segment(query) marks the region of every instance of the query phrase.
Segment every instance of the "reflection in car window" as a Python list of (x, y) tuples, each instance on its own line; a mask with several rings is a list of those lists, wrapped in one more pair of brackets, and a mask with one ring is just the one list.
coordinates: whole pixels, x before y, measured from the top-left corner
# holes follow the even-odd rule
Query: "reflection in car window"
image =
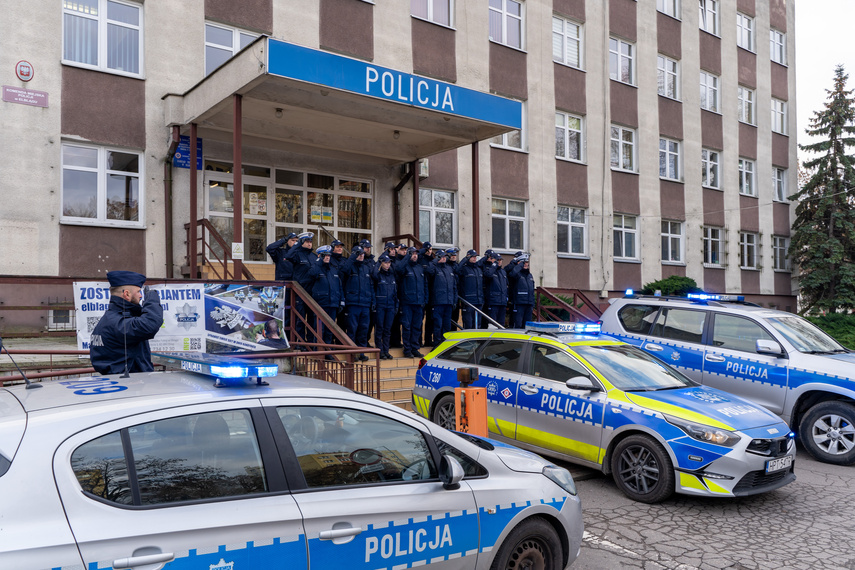
[[(72, 467), (83, 490), (112, 502), (128, 505), (149, 505), (260, 493), (266, 491), (266, 482), (254, 429), (248, 410), (231, 410), (171, 418), (134, 426), (127, 430), (131, 447), (130, 453), (123, 447), (119, 430), (79, 446), (72, 455)], [(139, 499), (134, 500), (127, 465), (128, 457), (133, 457)]]
[(457, 459), (463, 468), (466, 477), (478, 477), (487, 475), (487, 470), (467, 455), (444, 441), (437, 438), (433, 438), (442, 455), (449, 455)]
[(472, 363), (475, 352), (482, 342), (474, 340), (468, 340), (459, 343), (448, 349), (441, 354), (438, 358), (465, 363)]
[(530, 375), (552, 380), (563, 383), (572, 378), (582, 377), (587, 379), (588, 372), (578, 361), (564, 351), (556, 347), (536, 343), (532, 348), (532, 355), (530, 363)]
[(610, 345), (588, 346), (574, 346), (574, 350), (585, 360), (589, 363), (613, 385), (620, 390), (654, 390), (680, 388), (696, 384), (676, 370), (668, 367), (637, 347), (626, 345)]
[(522, 352), (522, 342), (499, 339), (491, 341), (482, 351), (478, 363), (481, 366), (485, 366), (510, 371), (518, 371), (518, 367)]
[(674, 340), (701, 343), (707, 312), (701, 311), (667, 308), (663, 308), (658, 317), (651, 331), (650, 335)]
[(774, 341), (773, 337), (754, 321), (743, 317), (720, 314), (716, 314), (713, 323), (713, 346), (720, 348), (737, 350), (747, 352), (756, 353), (756, 340), (761, 339)]
[(418, 430), (394, 420), (362, 411), (327, 407), (280, 407), (277, 411), (296, 454), (308, 487), (323, 487), (377, 483), (437, 479), (438, 473), (426, 441)]
[(629, 304), (625, 306), (618, 311), (618, 318), (626, 331), (641, 334), (647, 334), (659, 308), (654, 306)]
[(847, 352), (845, 348), (823, 331), (808, 321), (798, 316), (768, 317), (768, 322), (793, 345), (795, 349), (802, 353)]

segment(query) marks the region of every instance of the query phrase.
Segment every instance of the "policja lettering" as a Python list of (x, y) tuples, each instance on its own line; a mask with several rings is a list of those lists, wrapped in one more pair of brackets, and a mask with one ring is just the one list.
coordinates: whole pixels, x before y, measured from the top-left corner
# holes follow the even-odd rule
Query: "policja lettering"
[[(567, 398), (553, 394), (543, 393), (541, 401), (541, 408), (548, 409), (554, 412), (564, 413), (566, 415), (575, 415), (581, 418), (586, 418), (593, 421), (592, 404), (580, 401), (574, 398)], [(575, 408), (578, 403), (579, 405), (578, 409)]]
[(768, 372), (766, 368), (762, 368), (758, 366), (747, 365), (745, 364), (732, 361), (728, 361), (726, 365), (726, 370), (738, 374), (745, 376), (751, 376), (760, 379), (768, 379)]
[[(416, 84), (416, 77), (410, 76), (408, 83), (404, 74), (394, 74), (390, 71), (384, 71), (381, 75), (376, 68), (368, 66), (366, 70), (366, 92), (370, 95), (372, 83), (379, 82), (382, 94), (386, 97), (393, 97), (397, 100), (412, 103), (416, 102), (422, 106), (428, 106), (454, 112), (454, 106), (451, 91), (451, 87), (447, 85), (443, 86), (436, 81), (432, 102), (430, 84), (425, 80), (420, 78)], [(408, 91), (404, 93), (404, 88), (408, 86)]]
[(435, 527), (435, 537), (428, 543), (427, 529), (423, 528), (406, 532), (397, 532), (393, 534), (385, 534), (380, 537), (367, 537), (366, 542), (366, 549), (365, 562), (369, 564), (372, 554), (379, 553), (382, 559), (387, 559), (396, 556), (402, 556), (418, 552), (422, 552), (427, 549), (435, 550), (448, 546), (452, 546), (452, 539), (449, 524)]

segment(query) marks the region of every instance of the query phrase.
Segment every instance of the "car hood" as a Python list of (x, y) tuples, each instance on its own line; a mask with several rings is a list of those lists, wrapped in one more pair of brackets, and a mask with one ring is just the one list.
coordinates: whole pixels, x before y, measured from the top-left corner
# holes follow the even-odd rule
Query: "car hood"
[(699, 423), (736, 430), (752, 429), (783, 422), (780, 418), (764, 408), (739, 397), (716, 389), (702, 386), (697, 386), (680, 389), (627, 393), (627, 398), (633, 403), (664, 414)]
[[(0, 455), (8, 461), (13, 459), (24, 433), (26, 422), (26, 415), (23, 408), (20, 403), (12, 394), (5, 390), (0, 390)], [(4, 461), (0, 458), (0, 475), (2, 475)]]
[[(812, 362), (815, 361), (825, 362), (827, 368), (831, 368), (830, 372), (847, 376), (851, 376), (851, 368), (848, 367), (855, 364), (855, 353), (841, 353), (839, 354), (828, 354), (824, 355), (812, 354), (803, 354), (802, 357), (810, 358)], [(845, 368), (839, 364), (836, 363), (839, 362), (846, 365)], [(837, 361), (837, 362), (828, 362), (830, 360)]]

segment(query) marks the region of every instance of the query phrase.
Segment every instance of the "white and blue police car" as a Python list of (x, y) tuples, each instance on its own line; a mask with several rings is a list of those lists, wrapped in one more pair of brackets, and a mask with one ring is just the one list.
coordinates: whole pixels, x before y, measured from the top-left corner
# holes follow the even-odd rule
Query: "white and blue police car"
[(692, 294), (684, 298), (637, 295), (628, 290), (626, 297), (612, 301), (602, 317), (603, 331), (662, 359), (697, 382), (738, 395), (764, 406), (785, 420), (808, 452), (818, 461), (849, 466), (855, 462), (855, 355), (810, 322), (794, 314), (746, 303), (743, 296), (704, 294)]
[(466, 331), (445, 334), (445, 341), (420, 362), (413, 394), (414, 409), (423, 416), (451, 429), (454, 425), (454, 392), (459, 368), (477, 368), (477, 379), (471, 386), (486, 388), (489, 433), (494, 439), (610, 473), (621, 491), (634, 500), (650, 503), (666, 500), (673, 492), (697, 496), (730, 497), (755, 494), (775, 489), (794, 481), (794, 435), (780, 418), (758, 405), (719, 390), (704, 387), (636, 347), (599, 334), (598, 323), (527, 323), (526, 330)]
[(401, 409), (326, 382), (282, 374), (264, 363), (171, 354), (162, 357), (183, 370), (85, 378), (42, 383), (37, 390), (18, 385), (0, 389), (0, 567), (17, 569), (257, 570), (266, 568), (311, 569), (373, 569), (382, 568), (491, 569), (530, 568), (556, 570), (568, 567), (579, 554), (583, 530), (580, 502), (570, 473), (525, 450), (493, 446), (488, 440), (460, 437)]

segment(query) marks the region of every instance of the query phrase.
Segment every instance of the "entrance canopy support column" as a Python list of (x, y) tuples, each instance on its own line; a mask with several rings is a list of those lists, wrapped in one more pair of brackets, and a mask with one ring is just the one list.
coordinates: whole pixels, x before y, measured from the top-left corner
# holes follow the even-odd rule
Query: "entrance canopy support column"
[(410, 165), (411, 171), (413, 174), (413, 234), (417, 240), (420, 240), (419, 213), (419, 177), (418, 172), (419, 160), (415, 160)]
[[(233, 137), (233, 229), (233, 243), (243, 244), (242, 232), (243, 228), (242, 215), (243, 209), (242, 186), (242, 95), (236, 93), (233, 97), (234, 104)], [(241, 280), (243, 276), (243, 264), (242, 259), (233, 259), (234, 269), (234, 279)]]
[(478, 141), (471, 143), (472, 153), (472, 202), (473, 224), (473, 249), (481, 253), (480, 246), (480, 215), (479, 208), (480, 196), (479, 189), (480, 185), (479, 176), (479, 150)]
[(197, 264), (198, 258), (197, 254), (198, 238), (197, 233), (198, 229), (197, 206), (198, 183), (197, 158), (197, 147), (198, 131), (196, 123), (192, 123), (190, 131), (190, 185), (189, 202), (190, 216), (189, 239), (189, 252), (190, 256), (189, 263), (191, 280), (197, 278)]

